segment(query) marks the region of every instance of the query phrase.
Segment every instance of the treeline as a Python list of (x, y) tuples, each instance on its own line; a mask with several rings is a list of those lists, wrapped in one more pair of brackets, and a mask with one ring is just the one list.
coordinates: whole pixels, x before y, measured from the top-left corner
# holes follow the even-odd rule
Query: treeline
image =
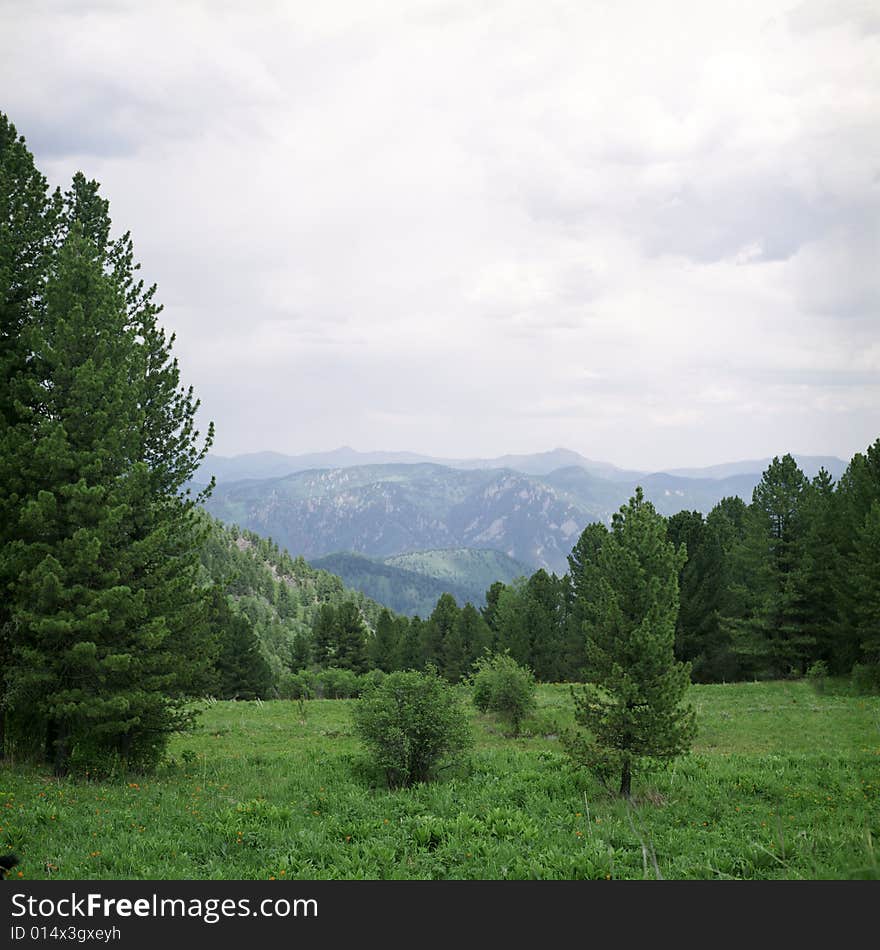
[(202, 584), (211, 591), (210, 627), (218, 650), (207, 693), (221, 699), (248, 699), (272, 697), (283, 676), (313, 661), (313, 631), (318, 628), (323, 610), (350, 612), (363, 629), (363, 637), (371, 636), (383, 608), (361, 593), (345, 588), (337, 576), (310, 566), (302, 557), (293, 558), (273, 541), (234, 526), (226, 527), (205, 514), (207, 532), (201, 548)]
[[(810, 481), (789, 454), (773, 460), (755, 489), (750, 505), (735, 496), (723, 499), (707, 514), (683, 511), (666, 519), (667, 539), (688, 552), (679, 576), (679, 607), (676, 625), (676, 657), (690, 662), (695, 683), (800, 676), (808, 672), (853, 675), (859, 684), (870, 689), (880, 685), (880, 443), (879, 439), (864, 452), (856, 454), (836, 486), (824, 470)], [(586, 526), (568, 558), (569, 571), (560, 578), (541, 570), (513, 585), (493, 584), (487, 593), (480, 634), (469, 642), (509, 651), (518, 662), (531, 668), (541, 681), (578, 681), (591, 678), (584, 645), (594, 606), (603, 593), (596, 566), (610, 530), (599, 522)], [(448, 632), (456, 629), (455, 606), (442, 598), (426, 623), (416, 619), (421, 663), (431, 660), (453, 681), (461, 675), (461, 637), (455, 634), (447, 644)], [(399, 643), (410, 642), (402, 631)]]
[(857, 453), (836, 485), (825, 470), (809, 481), (789, 454), (773, 460), (755, 489), (749, 506), (735, 498), (725, 499), (705, 517), (696, 512), (681, 512), (668, 520), (669, 538), (688, 547), (688, 560), (680, 574), (680, 604), (676, 647), (680, 658), (692, 661), (694, 679), (701, 682), (803, 675), (812, 668), (838, 675), (851, 674), (866, 688), (880, 684), (880, 438), (863, 453)]
[[(880, 671), (880, 439), (863, 454), (857, 454), (836, 486), (824, 470), (809, 481), (790, 455), (775, 459), (764, 473), (749, 505), (737, 497), (724, 498), (707, 514), (683, 511), (666, 519), (666, 539), (688, 554), (680, 573), (675, 648), (677, 659), (691, 663), (691, 678), (698, 683), (801, 676), (808, 672), (853, 675), (865, 687), (877, 686)], [(569, 571), (561, 577), (541, 570), (510, 584), (494, 583), (486, 593), (486, 605), (479, 610), (469, 603), (460, 608), (452, 594), (442, 594), (427, 618), (399, 616), (370, 602), (373, 614), (338, 585), (335, 596), (314, 597), (311, 612), (298, 605), (290, 616), (297, 624), (294, 635), (273, 633), (260, 612), (299, 595), (268, 589), (255, 598), (255, 580), (240, 575), (237, 607), (257, 626), (265, 650), (275, 655), (273, 684), (260, 695), (355, 695), (358, 676), (372, 670), (387, 672), (433, 667), (453, 683), (465, 678), (485, 651), (506, 652), (543, 682), (588, 681), (592, 675), (586, 652), (587, 635), (604, 591), (598, 565), (610, 529), (599, 522), (587, 526), (568, 557)], [(290, 575), (302, 574), (302, 561), (276, 551)], [(273, 547), (251, 535), (250, 544)]]

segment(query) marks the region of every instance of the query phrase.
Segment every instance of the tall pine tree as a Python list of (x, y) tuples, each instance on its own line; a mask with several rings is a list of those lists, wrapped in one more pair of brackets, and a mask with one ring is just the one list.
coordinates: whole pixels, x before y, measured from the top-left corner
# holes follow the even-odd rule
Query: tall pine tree
[[(73, 761), (83, 764), (119, 759), (128, 764), (149, 764), (160, 755), (170, 733), (188, 720), (187, 699), (206, 689), (216, 644), (206, 626), (206, 596), (198, 581), (201, 523), (185, 487), (209, 447), (212, 432), (200, 447), (194, 422), (198, 404), (179, 384), (179, 370), (156, 320), (158, 308), (134, 276), (136, 268), (129, 236), (111, 242), (107, 202), (98, 197), (98, 186), (78, 174), (70, 191), (37, 209), (45, 231), (54, 234), (52, 251), (34, 259), (29, 306), (20, 312), (19, 338), (27, 359), (15, 375), (17, 417), (11, 457), (21, 486), (3, 534), (0, 570), (8, 589), (7, 721), (19, 748), (37, 734), (59, 774)], [(34, 179), (19, 175), (15, 188), (30, 188)]]
[(686, 555), (683, 549), (678, 550), (666, 539), (666, 522), (645, 499), (639, 487), (634, 497), (613, 516), (612, 528), (599, 553), (597, 568), (597, 589), (588, 606), (585, 627), (590, 682), (575, 692), (576, 721), (589, 733), (569, 742), (570, 753), (606, 776), (617, 773), (620, 794), (629, 799), (633, 772), (642, 759), (667, 760), (687, 751), (695, 731), (694, 711), (683, 703), (689, 683), (689, 666), (674, 659), (675, 626), (678, 607), (678, 575)]

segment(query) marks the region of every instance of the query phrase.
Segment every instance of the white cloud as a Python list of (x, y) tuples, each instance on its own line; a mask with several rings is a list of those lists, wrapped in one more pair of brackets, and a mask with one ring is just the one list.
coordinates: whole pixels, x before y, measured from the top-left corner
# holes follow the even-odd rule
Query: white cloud
[(7, 109), (53, 181), (64, 182), (77, 167), (101, 181), (119, 229), (131, 229), (147, 278), (157, 280), (186, 374), (218, 428), (218, 450), (309, 451), (340, 443), (462, 456), (545, 449), (558, 444), (637, 467), (682, 466), (796, 450), (850, 455), (880, 432), (880, 405), (868, 374), (878, 368), (878, 283), (880, 35), (872, 5), (754, 0), (716, 3), (446, 2), (79, 3), (71, 1), (6, 4), (0, 14), (0, 74)]

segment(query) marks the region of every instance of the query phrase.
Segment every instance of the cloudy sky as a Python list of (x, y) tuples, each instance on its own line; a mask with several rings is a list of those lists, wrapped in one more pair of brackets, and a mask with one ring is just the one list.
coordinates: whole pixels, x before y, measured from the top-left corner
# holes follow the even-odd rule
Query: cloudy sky
[(64, 184), (77, 169), (100, 181), (118, 231), (131, 230), (146, 279), (156, 281), (184, 374), (217, 427), (217, 453), (319, 451), (342, 445), (463, 457), (566, 448), (638, 469), (698, 465), (791, 452), (850, 456), (880, 436), (880, 6), (873, 0), (695, 0), (688, 2), (553, 0), (203, 0), (0, 0), (0, 101), (53, 184)]

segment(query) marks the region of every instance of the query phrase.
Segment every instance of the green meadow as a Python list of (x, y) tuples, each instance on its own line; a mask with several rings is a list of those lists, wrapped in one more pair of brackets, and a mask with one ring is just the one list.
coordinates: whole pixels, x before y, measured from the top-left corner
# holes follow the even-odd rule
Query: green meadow
[(637, 775), (632, 805), (619, 800), (568, 761), (558, 737), (572, 722), (572, 706), (566, 685), (540, 686), (538, 707), (519, 738), (509, 738), (496, 718), (473, 713), (474, 750), (446, 770), (436, 782), (391, 792), (384, 788), (351, 732), (349, 700), (207, 703), (193, 731), (173, 740), (168, 760), (151, 776), (129, 775), (106, 781), (53, 777), (41, 770), (8, 763), (0, 769), (0, 849), (17, 851), (22, 861), (15, 874), (27, 879), (656, 879), (821, 879), (880, 878), (880, 697), (851, 695), (845, 686), (832, 684), (819, 694), (803, 681), (693, 686), (689, 696), (698, 713), (699, 733), (692, 753), (670, 766)]

